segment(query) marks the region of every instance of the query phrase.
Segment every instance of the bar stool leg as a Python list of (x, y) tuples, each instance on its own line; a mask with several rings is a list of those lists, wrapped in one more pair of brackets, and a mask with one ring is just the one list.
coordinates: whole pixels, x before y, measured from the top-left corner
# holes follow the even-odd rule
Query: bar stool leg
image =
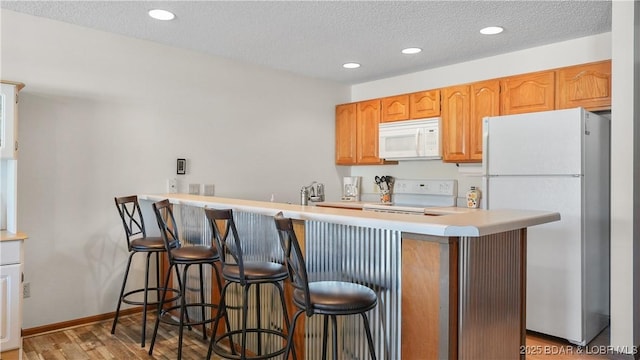
[(241, 342), (241, 359), (246, 359), (246, 353), (247, 331), (247, 325), (248, 303), (248, 296), (250, 288), (250, 284), (246, 284), (248, 285), (244, 286), (243, 293), (242, 316), (242, 320), (243, 324)]
[(129, 257), (128, 260), (123, 281), (116, 311), (113, 323), (112, 325), (111, 334), (115, 334), (115, 331), (119, 315), (119, 313), (121, 306), (126, 285), (131, 264), (133, 255), (135, 254), (135, 252), (131, 252)]
[[(231, 352), (233, 355), (237, 355), (233, 339), (233, 335), (231, 335), (231, 329), (230, 322), (228, 316), (225, 299), (227, 287), (233, 283), (228, 282), (224, 286), (218, 285), (221, 288), (220, 293), (220, 301), (218, 305), (218, 310), (215, 321), (213, 327), (213, 332), (209, 346), (207, 357), (207, 360), (211, 357), (213, 349), (213, 344), (217, 341), (216, 334), (219, 323), (219, 319), (224, 316), (224, 318), (229, 339)], [(216, 269), (216, 274), (219, 281), (220, 279), (219, 274)], [(217, 283), (221, 285), (221, 282)]]
[[(162, 287), (160, 280), (160, 252), (156, 252), (156, 298), (159, 303), (161, 296), (161, 285)], [(166, 287), (166, 283), (164, 286)]]
[[(212, 265), (216, 275), (217, 284), (220, 296), (220, 300), (216, 316), (216, 321), (212, 331), (212, 338), (215, 339), (217, 328), (218, 321), (221, 316), (225, 316), (224, 317), (227, 333), (231, 333), (231, 328), (226, 309), (226, 304), (224, 298), (222, 281), (218, 270), (213, 263)], [(236, 354), (234, 346), (231, 346), (231, 351), (234, 356)], [(233, 339), (232, 335), (229, 335), (229, 340), (233, 345)]]
[(337, 329), (337, 320), (335, 315), (331, 315), (332, 324), (333, 336), (333, 356), (334, 360), (338, 360), (338, 344), (337, 340), (338, 336)]
[(363, 320), (364, 325), (369, 347), (370, 355), (373, 360), (376, 360), (375, 349), (373, 341), (368, 318), (365, 313), (361, 313)]
[(289, 334), (288, 335), (287, 342), (284, 359), (288, 360), (289, 354), (292, 348), (293, 348), (294, 354), (294, 359), (296, 359), (295, 350), (295, 346), (293, 346), (293, 340), (295, 329), (296, 324), (299, 317), (299, 316), (305, 311), (301, 310), (295, 313), (292, 323)]
[[(256, 314), (257, 320), (256, 324), (257, 324), (256, 328), (258, 329), (262, 329), (261, 322), (261, 308), (260, 289), (260, 285), (259, 283), (255, 285), (256, 287)], [(260, 332), (259, 331), (255, 334), (257, 334), (257, 341), (258, 355), (262, 355), (262, 343), (261, 339), (262, 337)]]
[[(171, 273), (172, 267), (176, 266), (172, 264), (168, 269), (165, 281), (161, 299), (158, 304), (156, 321), (154, 326), (154, 330), (150, 347), (148, 354), (152, 355), (153, 350), (155, 343), (156, 338), (162, 312), (162, 308), (166, 298), (167, 291), (167, 287)], [(182, 295), (182, 288), (180, 285), (181, 297)], [(179, 275), (178, 278), (179, 280)]]
[(204, 322), (206, 318), (205, 315), (205, 305), (204, 307), (205, 300), (204, 289), (203, 268), (203, 264), (199, 264), (200, 294), (200, 301), (202, 305), (201, 308), (201, 318), (203, 322), (202, 326), (203, 336), (203, 340), (207, 339), (206, 329), (206, 325)]
[[(278, 290), (280, 297), (282, 307), (283, 311), (284, 319), (287, 332), (292, 332), (291, 328), (291, 324), (289, 320), (287, 306), (286, 308), (286, 303), (284, 295), (284, 290), (280, 283), (274, 283), (274, 285)], [(293, 352), (293, 356), (294, 360), (297, 360), (297, 356), (296, 351), (294, 346), (292, 350)], [(288, 360), (288, 355), (284, 358)]]
[[(220, 292), (220, 301), (218, 307), (216, 318), (214, 322), (213, 332), (209, 346), (206, 359), (207, 360), (211, 358), (214, 343), (216, 340), (216, 332), (219, 324), (219, 320), (222, 315), (224, 310), (224, 315), (226, 319), (227, 325), (227, 331), (230, 332), (230, 327), (227, 315), (226, 314), (226, 306), (225, 299), (226, 291), (228, 287), (231, 283), (226, 283), (222, 288)], [(235, 348), (232, 341), (230, 335), (230, 342), (231, 342), (230, 346), (232, 350), (233, 354), (235, 354)]]
[(187, 277), (188, 269), (190, 265), (186, 264), (183, 269), (183, 280), (181, 286), (181, 299), (180, 312), (179, 327), (178, 350), (177, 360), (181, 360), (182, 347), (184, 328), (184, 323), (187, 311), (186, 306), (186, 291)]
[(324, 315), (323, 318), (324, 321), (323, 326), (323, 335), (322, 356), (322, 360), (326, 359), (327, 351), (328, 331), (328, 325), (329, 315)]
[(142, 328), (141, 343), (141, 347), (145, 348), (146, 332), (146, 322), (147, 314), (148, 294), (149, 272), (149, 268), (151, 252), (148, 252), (146, 258), (145, 276), (145, 280), (143, 300), (143, 307)]

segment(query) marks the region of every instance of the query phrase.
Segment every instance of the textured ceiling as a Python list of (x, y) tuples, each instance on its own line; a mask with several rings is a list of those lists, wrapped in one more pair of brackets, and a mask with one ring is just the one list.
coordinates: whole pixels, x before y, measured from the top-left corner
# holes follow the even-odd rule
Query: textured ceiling
[[(288, 71), (306, 76), (350, 84), (359, 83), (475, 59), (565, 40), (611, 31), (611, 1), (329, 1), (17, 1), (1, 0), (1, 8), (62, 21), (109, 32), (203, 52), (235, 60)], [(159, 22), (148, 17), (146, 13), (153, 8), (163, 8), (176, 13), (176, 19), (169, 22)], [(479, 35), (479, 28), (497, 24), (506, 30), (496, 37)], [(400, 54), (400, 50), (406, 47), (420, 47), (424, 52), (412, 56)], [(343, 69), (341, 65), (346, 62), (359, 62), (363, 66), (354, 70)]]

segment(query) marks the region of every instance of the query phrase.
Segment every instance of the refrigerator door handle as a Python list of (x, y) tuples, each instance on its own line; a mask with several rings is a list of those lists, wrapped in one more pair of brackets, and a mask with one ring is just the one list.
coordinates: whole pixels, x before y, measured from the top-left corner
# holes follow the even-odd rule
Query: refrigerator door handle
[[(484, 116), (483, 121), (483, 140), (482, 144), (483, 148), (482, 167), (482, 172), (485, 176), (489, 175), (488, 168), (489, 164), (488, 163), (488, 140), (489, 136), (488, 132), (489, 124), (489, 118)], [(487, 189), (486, 186), (485, 189)]]
[(480, 207), (485, 210), (486, 210), (490, 209), (489, 204), (489, 176), (484, 175), (486, 176), (482, 176), (482, 190), (483, 188), (485, 193), (484, 195), (481, 199), (481, 205)]

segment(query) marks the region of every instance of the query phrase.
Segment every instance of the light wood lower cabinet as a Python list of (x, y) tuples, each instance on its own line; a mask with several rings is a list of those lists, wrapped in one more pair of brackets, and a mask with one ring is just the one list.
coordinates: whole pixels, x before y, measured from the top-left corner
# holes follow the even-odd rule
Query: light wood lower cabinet
[(449, 238), (439, 238), (433, 237), (432, 241), (414, 240), (409, 237), (403, 237), (402, 246), (402, 334), (401, 349), (402, 357), (408, 359), (457, 359), (457, 288), (457, 268), (458, 244), (454, 241), (449, 242)]

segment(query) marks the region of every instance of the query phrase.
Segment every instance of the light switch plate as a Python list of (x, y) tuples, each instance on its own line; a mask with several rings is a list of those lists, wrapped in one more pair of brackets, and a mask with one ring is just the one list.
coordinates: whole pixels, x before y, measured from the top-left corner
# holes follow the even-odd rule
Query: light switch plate
[(167, 179), (167, 193), (177, 193), (177, 179), (175, 178), (169, 178), (171, 179)]

